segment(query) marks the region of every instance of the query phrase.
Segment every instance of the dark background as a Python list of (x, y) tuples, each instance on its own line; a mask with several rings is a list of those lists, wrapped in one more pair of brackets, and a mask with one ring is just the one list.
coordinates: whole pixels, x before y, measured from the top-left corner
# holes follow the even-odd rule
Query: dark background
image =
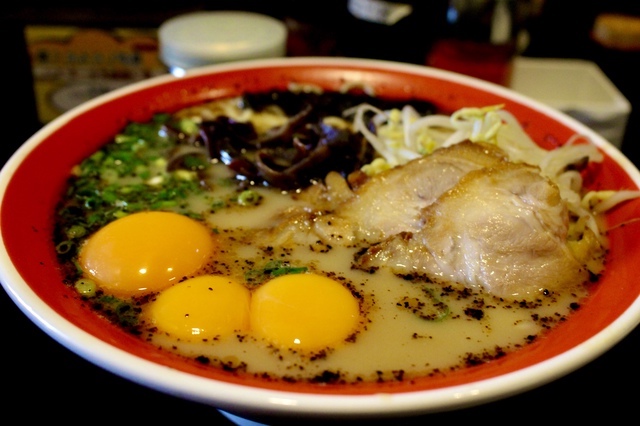
[[(170, 17), (190, 10), (213, 9), (251, 10), (298, 22), (305, 29), (309, 50), (294, 53), (367, 57), (421, 63), (432, 39), (437, 36), (442, 2), (414, 2), (422, 17), (422, 33), (414, 23), (389, 33), (355, 21), (346, 14), (346, 1), (280, 1), (217, 1), (201, 2), (183, 1), (176, 5), (159, 8), (158, 3), (113, 1), (88, 7), (86, 2), (66, 2), (45, 6), (28, 1), (3, 6), (0, 16), (0, 33), (4, 55), (0, 71), (2, 80), (6, 83), (3, 100), (4, 122), (0, 138), (1, 164), (31, 135), (42, 126), (36, 115), (29, 61), (23, 37), (23, 29), (26, 24), (74, 25), (102, 28), (125, 26), (155, 28)], [(51, 339), (26, 318), (4, 292), (0, 292), (0, 323), (5, 331), (1, 349), (3, 402), (0, 417), (18, 418), (21, 422), (55, 420), (76, 424), (100, 420), (127, 424), (175, 420), (185, 424), (201, 420), (209, 424), (231, 424), (213, 408), (166, 395), (137, 385), (94, 366)], [(452, 421), (555, 421), (570, 421), (575, 424), (600, 417), (613, 421), (637, 417), (639, 369), (637, 363), (640, 350), (640, 329), (636, 329), (625, 339), (601, 357), (578, 370), (552, 383), (504, 400), (460, 411), (430, 415), (410, 420), (388, 422), (394, 424), (442, 424)], [(637, 79), (640, 74), (640, 53), (606, 49), (591, 40), (590, 33), (595, 17), (602, 12), (623, 12), (640, 17), (640, 1), (553, 0), (545, 2), (540, 14), (529, 22), (531, 41), (523, 56), (585, 59), (595, 61), (631, 103), (632, 109), (622, 145), (622, 152), (638, 166), (640, 162), (639, 118), (640, 100)], [(395, 40), (405, 40), (400, 44), (391, 44)]]

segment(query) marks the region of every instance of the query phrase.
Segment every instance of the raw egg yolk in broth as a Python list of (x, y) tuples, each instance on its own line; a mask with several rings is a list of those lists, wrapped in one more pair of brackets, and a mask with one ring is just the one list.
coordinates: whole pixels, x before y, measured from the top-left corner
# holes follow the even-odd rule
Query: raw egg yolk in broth
[(139, 296), (160, 291), (176, 283), (184, 277), (194, 273), (206, 265), (214, 252), (215, 244), (212, 232), (202, 224), (181, 214), (169, 212), (150, 211), (131, 214), (115, 220), (99, 230), (84, 243), (79, 252), (79, 263), (85, 274), (93, 280), (106, 293), (121, 297)]
[(310, 351), (335, 346), (346, 339), (356, 329), (359, 319), (359, 304), (348, 289), (339, 283), (327, 277), (311, 273), (285, 275), (272, 279), (257, 289), (252, 296), (251, 309), (251, 323), (255, 333), (278, 346), (297, 350)]
[(195, 278), (189, 279), (173, 286), (161, 292), (147, 308), (146, 313), (151, 323), (159, 329), (177, 338), (188, 340), (193, 338), (202, 339), (210, 339), (248, 330), (249, 326), (250, 292), (245, 286), (227, 277), (208, 275), (204, 275)]
[(252, 292), (242, 284), (226, 277), (206, 275), (186, 280), (159, 293), (145, 310), (145, 316), (150, 324), (173, 337), (189, 341), (221, 338), (251, 330), (256, 337), (262, 338), (269, 344), (282, 348), (305, 352), (337, 346), (354, 332), (359, 322), (359, 304), (348, 289), (332, 279), (312, 273), (286, 275), (272, 279)]

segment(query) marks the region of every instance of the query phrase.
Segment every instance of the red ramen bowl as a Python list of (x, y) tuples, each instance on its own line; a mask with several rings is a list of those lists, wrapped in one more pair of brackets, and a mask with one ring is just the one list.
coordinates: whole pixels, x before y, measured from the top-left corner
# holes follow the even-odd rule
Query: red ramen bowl
[(71, 110), (45, 126), (20, 147), (5, 165), (0, 175), (0, 277), (4, 289), (24, 314), (62, 346), (109, 372), (155, 390), (249, 418), (320, 419), (359, 419), (416, 415), (474, 406), (505, 398), (554, 381), (593, 361), (628, 335), (640, 321), (640, 281), (635, 270), (640, 262), (640, 227), (632, 224), (640, 215), (640, 199), (630, 200), (609, 211), (606, 217), (610, 245), (605, 272), (582, 307), (542, 338), (501, 358), (447, 374), (399, 383), (372, 383), (359, 386), (318, 386), (290, 383), (275, 383), (203, 366), (166, 352), (104, 321), (99, 321), (70, 287), (64, 285), (53, 241), (53, 214), (72, 167), (114, 137), (129, 121), (148, 121), (156, 113), (173, 111), (214, 99), (270, 89), (285, 89), (290, 83), (313, 84), (328, 90), (338, 90), (347, 83), (363, 84), (374, 89), (377, 96), (429, 100), (444, 111), (501, 104), (516, 117), (532, 139), (545, 148), (558, 146), (577, 133), (588, 137), (605, 156), (592, 178), (595, 188), (637, 190), (640, 186), (640, 172), (614, 146), (576, 120), (508, 89), (468, 77), (426, 67), (380, 61), (353, 59), (288, 58), (235, 63), (201, 68), (179, 78), (168, 74), (112, 91)]

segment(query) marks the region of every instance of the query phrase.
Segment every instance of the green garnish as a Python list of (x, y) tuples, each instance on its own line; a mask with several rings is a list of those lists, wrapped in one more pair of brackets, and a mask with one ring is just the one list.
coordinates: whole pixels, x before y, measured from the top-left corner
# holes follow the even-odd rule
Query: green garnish
[[(58, 211), (57, 253), (66, 256), (73, 256), (78, 246), (76, 242), (116, 219), (138, 211), (157, 210), (171, 210), (194, 217), (199, 214), (185, 210), (187, 196), (203, 192), (194, 170), (201, 170), (209, 164), (201, 158), (194, 156), (185, 159), (185, 168), (168, 171), (166, 156), (178, 144), (178, 137), (164, 126), (170, 116), (165, 114), (159, 114), (149, 123), (131, 123), (114, 139), (114, 143), (107, 144), (73, 169), (68, 191), (69, 196)], [(185, 121), (180, 123), (182, 131), (193, 131), (191, 125)]]
[(110, 295), (102, 295), (96, 299), (96, 308), (98, 308), (106, 315), (110, 317), (119, 324), (124, 327), (135, 327), (138, 323), (138, 315), (139, 313), (131, 303), (122, 300)]
[(262, 196), (253, 190), (244, 190), (238, 195), (237, 199), (237, 203), (242, 206), (255, 206), (259, 204), (262, 200)]
[(423, 290), (424, 297), (405, 297), (395, 304), (400, 308), (411, 312), (418, 317), (425, 320), (437, 322), (442, 320), (449, 316), (450, 312), (449, 306), (439, 299), (431, 289), (424, 287)]
[(206, 158), (203, 158), (202, 156), (188, 155), (183, 158), (184, 165), (187, 169), (192, 170), (201, 170), (207, 167), (209, 163)]
[(276, 277), (291, 274), (298, 274), (308, 272), (308, 267), (294, 267), (285, 262), (276, 260), (268, 262), (264, 267), (250, 270), (245, 273), (245, 279), (248, 283), (257, 285)]
[(91, 298), (91, 297), (95, 297), (97, 289), (96, 283), (92, 280), (84, 278), (80, 278), (75, 282), (74, 287), (79, 294), (83, 296)]
[(188, 135), (194, 135), (198, 133), (200, 129), (198, 123), (191, 119), (183, 118), (175, 123), (176, 127), (182, 132)]

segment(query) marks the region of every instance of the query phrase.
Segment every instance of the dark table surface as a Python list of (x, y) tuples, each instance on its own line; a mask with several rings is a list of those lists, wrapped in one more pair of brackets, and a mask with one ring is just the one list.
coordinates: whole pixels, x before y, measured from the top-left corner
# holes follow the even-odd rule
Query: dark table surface
[[(211, 425), (232, 424), (214, 408), (167, 395), (131, 382), (108, 372), (76, 355), (52, 339), (28, 319), (11, 300), (4, 291), (0, 291), (0, 324), (6, 329), (2, 346), (2, 388), (4, 392), (1, 418), (11, 413), (16, 423), (56, 420), (69, 424), (83, 424), (97, 420), (127, 424), (142, 422), (149, 424), (179, 420), (184, 424), (199, 421)], [(596, 360), (550, 383), (518, 395), (472, 408), (388, 422), (390, 424), (449, 424), (453, 421), (466, 422), (489, 421), (516, 422), (524, 420), (557, 423), (568, 420), (574, 425), (604, 417), (610, 421), (626, 420), (632, 423), (637, 416), (638, 396), (637, 385), (640, 380), (640, 369), (637, 364), (640, 352), (640, 328), (636, 328), (624, 339)], [(11, 128), (0, 144), (1, 151), (0, 164), (4, 163), (19, 145), (38, 129), (38, 124), (28, 118), (32, 115), (19, 112), (10, 116)], [(607, 62), (602, 67), (630, 101), (639, 107), (637, 83), (632, 79), (639, 74), (638, 65), (627, 64), (631, 69), (620, 75), (619, 68)], [(633, 109), (622, 146), (623, 153), (640, 167), (640, 145), (637, 112)]]

